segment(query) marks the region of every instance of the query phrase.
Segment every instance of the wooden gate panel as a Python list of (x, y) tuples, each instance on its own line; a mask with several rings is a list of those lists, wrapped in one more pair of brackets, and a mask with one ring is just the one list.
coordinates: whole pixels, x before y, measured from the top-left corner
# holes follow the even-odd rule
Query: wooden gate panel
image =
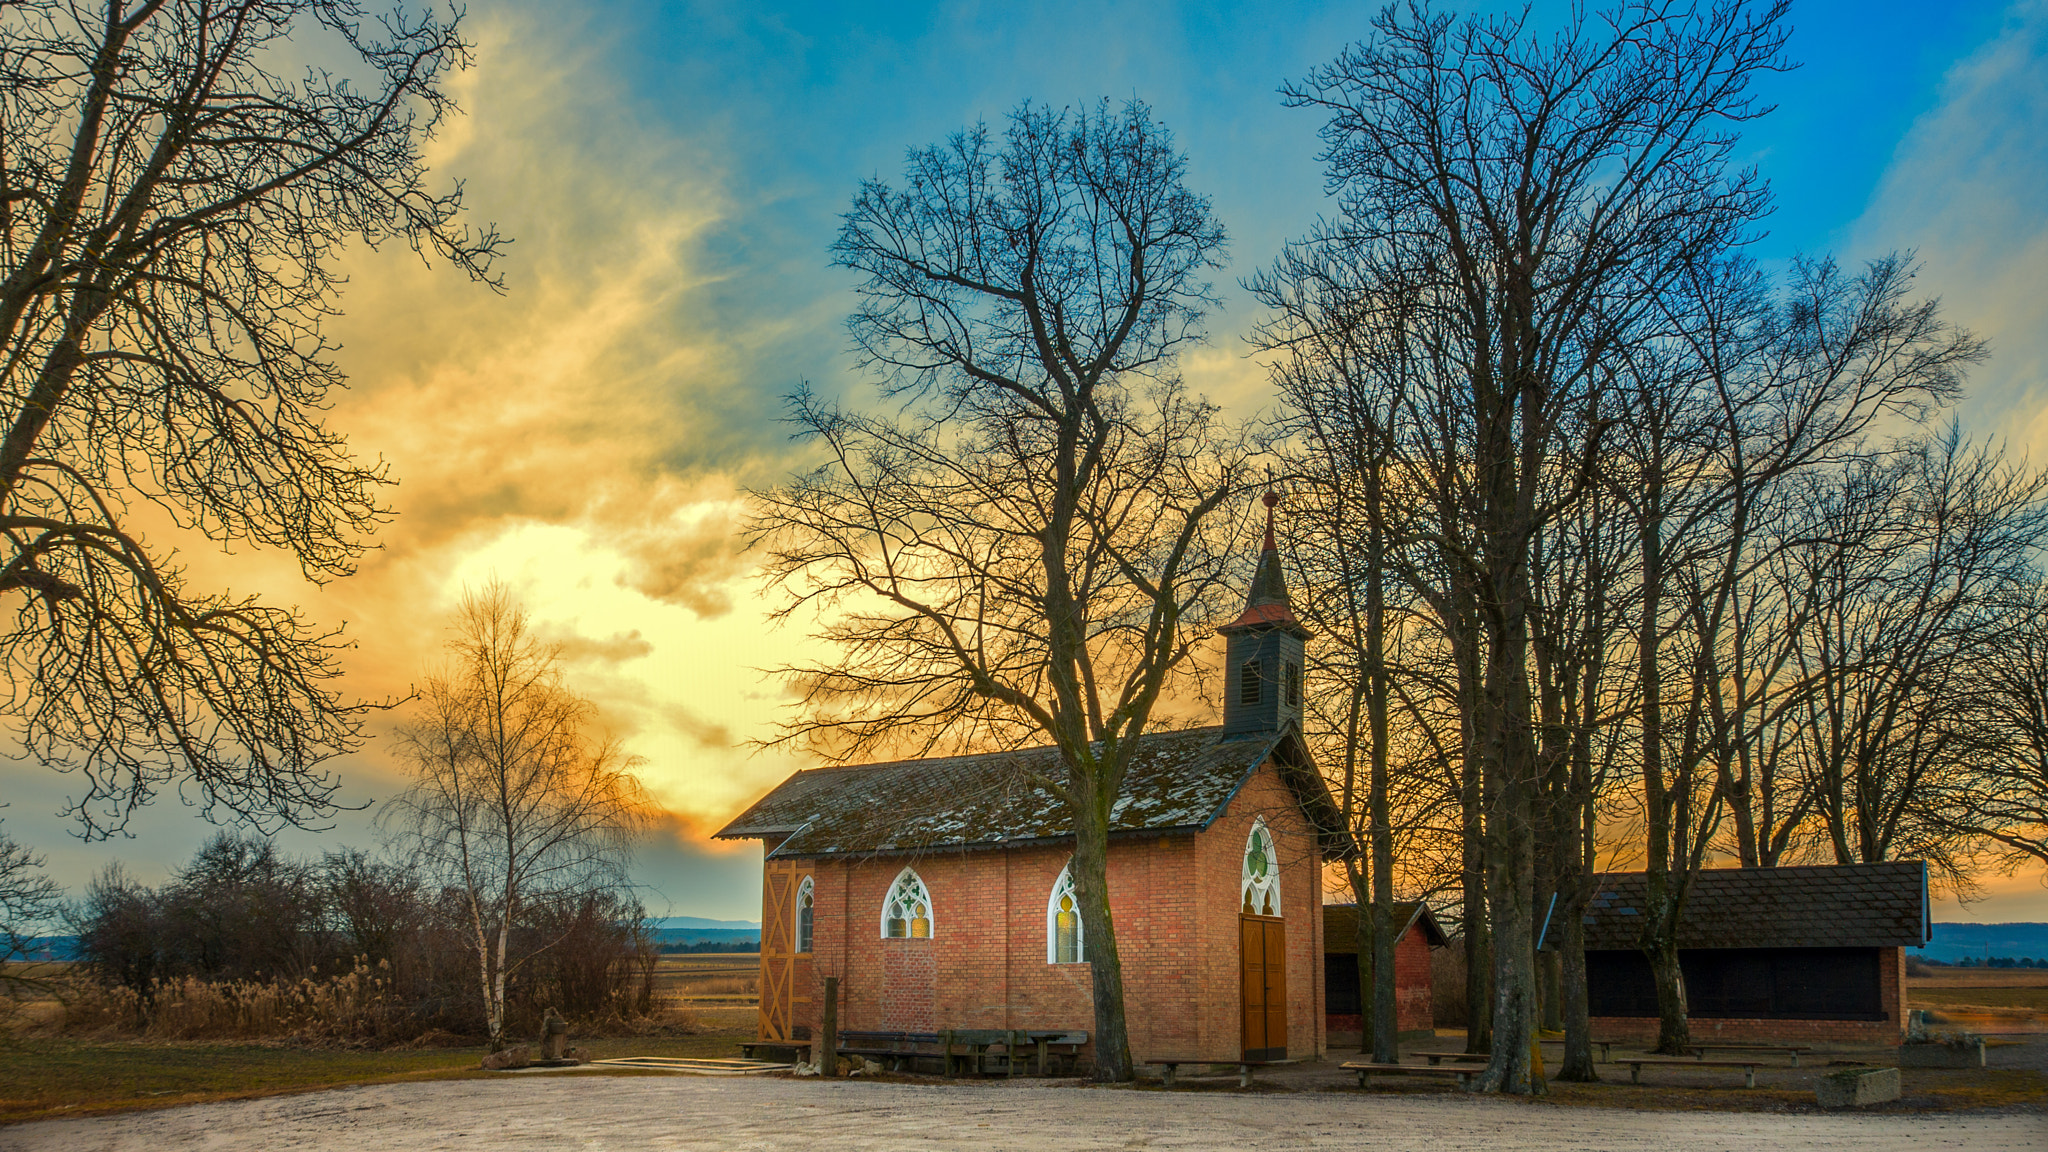
[(768, 861), (764, 866), (763, 903), (759, 988), (758, 1039), (765, 1041), (788, 1041), (794, 1039), (795, 970), (794, 945), (795, 897), (802, 875), (798, 861)]

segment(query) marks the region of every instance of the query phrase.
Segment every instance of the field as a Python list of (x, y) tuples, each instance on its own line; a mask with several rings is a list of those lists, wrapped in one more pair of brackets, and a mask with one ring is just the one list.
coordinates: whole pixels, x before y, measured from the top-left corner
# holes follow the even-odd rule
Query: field
[(754, 1005), (758, 1003), (759, 958), (757, 953), (664, 954), (656, 971), (656, 994), (669, 997), (679, 1005), (690, 1007)]
[[(350, 1085), (501, 1076), (477, 1069), (484, 1047), (413, 1050), (344, 1050), (283, 1045), (81, 1041), (59, 1038), (0, 1041), (0, 1123), (256, 1097), (309, 1089)], [(708, 1032), (697, 1035), (573, 1039), (598, 1059), (637, 1055), (692, 1057), (738, 1057), (740, 1040), (753, 1034), (751, 1018), (744, 1037), (735, 1032)]]
[[(176, 1042), (0, 1034), (0, 1123), (181, 1104), (258, 1097), (322, 1087), (494, 1076), (476, 1068), (486, 1048), (477, 1045), (383, 1050), (310, 1046), (287, 1042)], [(589, 1037), (572, 1033), (572, 1042), (599, 1059), (625, 1056), (738, 1057), (740, 1042), (752, 1039), (756, 1031), (757, 953), (665, 955), (657, 971), (657, 995), (669, 999), (668, 1026), (652, 1034)], [(54, 1001), (20, 1004), (16, 1024), (30, 1024), (56, 1015)]]
[(1929, 1009), (1960, 1024), (1983, 1031), (2048, 1031), (2048, 969), (1979, 969), (1927, 969), (1927, 974), (1907, 977), (1907, 996), (1911, 1007)]

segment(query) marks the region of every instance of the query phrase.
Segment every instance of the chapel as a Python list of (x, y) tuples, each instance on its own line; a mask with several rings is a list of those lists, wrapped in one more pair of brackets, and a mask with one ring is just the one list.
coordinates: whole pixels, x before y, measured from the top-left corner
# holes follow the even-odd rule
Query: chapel
[[(765, 849), (759, 1039), (767, 1043), (807, 1039), (820, 1027), (824, 978), (838, 978), (840, 1029), (921, 1032), (951, 1029), (1058, 1029), (1092, 1033), (1091, 947), (1078, 915), (1069, 870), (1073, 841), (1063, 805), (1030, 779), (1059, 772), (1058, 749), (1042, 747), (799, 771), (716, 833), (720, 839), (760, 839)], [(1113, 812), (1107, 874), (1123, 969), (1133, 1058), (1222, 1062), (1322, 1056), (1327, 1050), (1321, 870), (1342, 848), (1339, 813), (1301, 738), (1303, 651), (1309, 635), (1293, 612), (1273, 539), (1271, 494), (1265, 536), (1244, 611), (1226, 627), (1222, 724), (1144, 735)]]

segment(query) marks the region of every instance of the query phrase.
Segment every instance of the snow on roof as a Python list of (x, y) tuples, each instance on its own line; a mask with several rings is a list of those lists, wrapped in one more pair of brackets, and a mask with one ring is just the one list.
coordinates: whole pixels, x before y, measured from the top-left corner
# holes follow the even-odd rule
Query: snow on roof
[[(716, 833), (715, 839), (763, 838), (777, 857), (855, 853), (874, 854), (1058, 839), (1072, 834), (1066, 806), (1040, 781), (1065, 777), (1056, 745), (1010, 751), (809, 770), (796, 773)], [(1272, 758), (1320, 828), (1337, 828), (1335, 807), (1292, 730), (1222, 739), (1220, 726), (1143, 735), (1111, 815), (1111, 835), (1205, 828), (1256, 769)], [(1325, 852), (1335, 851), (1336, 837), (1325, 832)]]

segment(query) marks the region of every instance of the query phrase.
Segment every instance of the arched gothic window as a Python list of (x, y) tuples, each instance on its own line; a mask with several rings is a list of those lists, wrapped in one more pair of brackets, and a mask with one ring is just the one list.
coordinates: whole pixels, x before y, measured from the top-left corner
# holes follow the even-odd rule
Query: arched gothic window
[(1240, 705), (1257, 705), (1262, 699), (1262, 672), (1260, 662), (1254, 658), (1242, 664), (1240, 670)]
[(1301, 670), (1298, 664), (1290, 661), (1285, 664), (1285, 704), (1291, 708), (1301, 707)]
[(1278, 860), (1273, 838), (1263, 818), (1255, 818), (1244, 853), (1241, 886), (1242, 903), (1241, 910), (1244, 914), (1277, 917), (1283, 915), (1279, 879)]
[(813, 951), (813, 924), (814, 888), (812, 876), (805, 876), (799, 887), (796, 905), (795, 953), (809, 953)]
[(905, 867), (891, 886), (882, 911), (881, 933), (884, 938), (930, 938), (933, 934), (932, 903), (922, 880), (912, 868)]
[(1047, 908), (1047, 962), (1053, 964), (1079, 963), (1085, 960), (1083, 933), (1070, 863), (1061, 873), (1053, 886)]

